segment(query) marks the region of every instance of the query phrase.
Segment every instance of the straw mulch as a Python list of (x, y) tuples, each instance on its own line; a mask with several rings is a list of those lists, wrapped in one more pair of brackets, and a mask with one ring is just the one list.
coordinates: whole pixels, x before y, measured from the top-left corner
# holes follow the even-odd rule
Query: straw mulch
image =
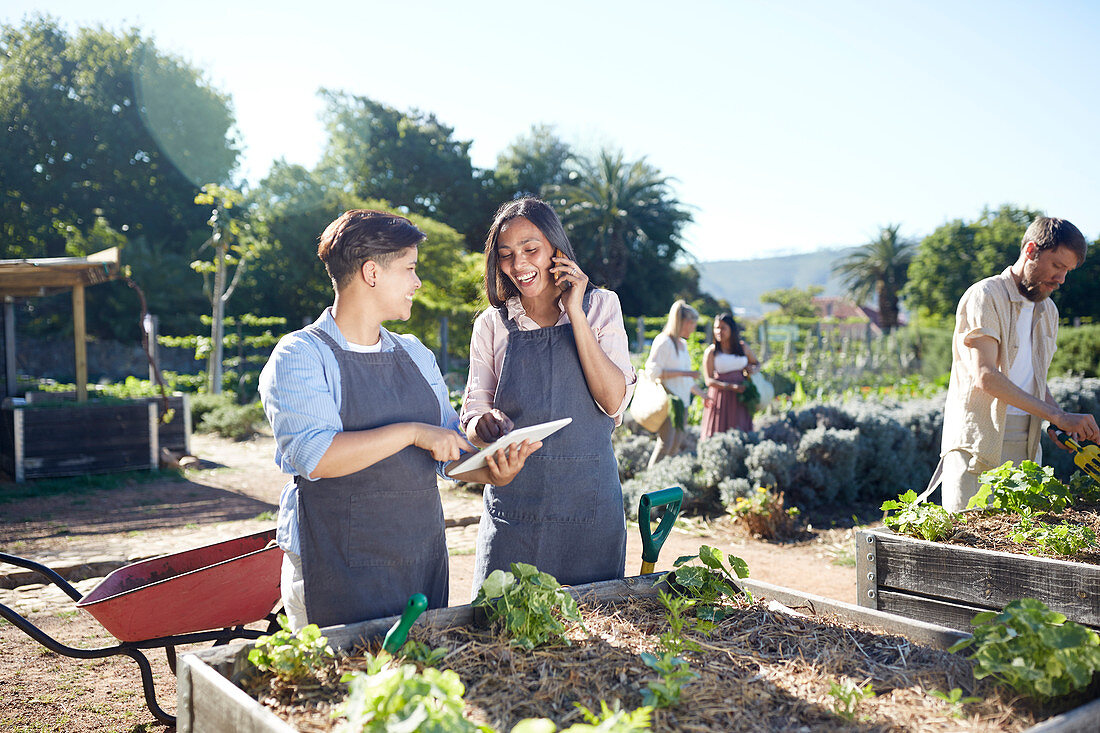
[[(970, 663), (962, 657), (856, 627), (833, 618), (811, 618), (759, 602), (741, 604), (707, 637), (690, 633), (705, 651), (685, 655), (699, 678), (685, 686), (680, 706), (655, 711), (653, 729), (661, 731), (1020, 731), (1035, 723), (1036, 712), (1004, 690), (973, 680)], [(562, 728), (582, 720), (576, 702), (598, 712), (601, 699), (631, 709), (642, 705), (641, 691), (655, 674), (639, 660), (639, 652), (654, 650), (657, 635), (667, 629), (664, 611), (654, 598), (639, 598), (620, 605), (582, 605), (586, 629), (573, 631), (573, 645), (526, 652), (482, 629), (456, 628), (439, 631), (414, 630), (412, 638), (452, 650), (439, 667), (457, 670), (466, 686), (467, 717), (504, 732), (524, 717), (548, 717)], [(337, 672), (323, 686), (292, 697), (287, 691), (251, 690), (254, 694), (302, 731), (329, 730), (331, 703), (320, 700), (324, 693), (343, 698)], [(871, 682), (876, 696), (859, 702), (852, 722), (837, 715), (838, 699), (829, 693), (832, 685), (846, 680), (858, 685)], [(929, 690), (949, 691), (957, 687), (984, 700), (959, 710), (928, 694)], [(362, 667), (362, 658), (341, 659), (339, 673)]]

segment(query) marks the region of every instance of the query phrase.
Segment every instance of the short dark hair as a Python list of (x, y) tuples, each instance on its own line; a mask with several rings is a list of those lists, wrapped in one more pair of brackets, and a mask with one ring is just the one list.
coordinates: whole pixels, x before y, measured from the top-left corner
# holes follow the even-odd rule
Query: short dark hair
[(1084, 262), (1087, 252), (1087, 243), (1083, 235), (1077, 227), (1067, 220), (1042, 216), (1035, 219), (1028, 227), (1022, 240), (1021, 247), (1025, 246), (1029, 242), (1035, 242), (1039, 251), (1054, 250), (1063, 246), (1069, 248), (1077, 255), (1078, 265)]
[(402, 251), (423, 241), (426, 237), (409, 219), (395, 214), (373, 210), (359, 209), (347, 211), (327, 226), (321, 236), (317, 252), (335, 286), (340, 289), (370, 259), (383, 266), (388, 264)]
[(485, 286), (486, 294), (491, 305), (497, 309), (510, 298), (520, 294), (514, 283), (501, 273), (499, 265), (498, 242), (500, 232), (504, 225), (512, 219), (523, 218), (538, 228), (554, 249), (561, 250), (570, 260), (577, 261), (574, 252), (557, 213), (547, 203), (533, 196), (527, 196), (502, 204), (498, 210), (488, 233), (485, 244)]

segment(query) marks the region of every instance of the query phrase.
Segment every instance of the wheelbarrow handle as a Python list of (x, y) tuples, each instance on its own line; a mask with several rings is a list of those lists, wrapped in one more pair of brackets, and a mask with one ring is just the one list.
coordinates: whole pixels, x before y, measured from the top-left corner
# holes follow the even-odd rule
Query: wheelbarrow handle
[(383, 642), (383, 649), (391, 654), (396, 654), (404, 644), (408, 633), (412, 625), (427, 607), (427, 599), (425, 595), (417, 593), (411, 596), (400, 618), (388, 631)]
[[(679, 485), (643, 494), (640, 498), (638, 515), (642, 546), (642, 559), (641, 574), (652, 572), (659, 555), (661, 547), (671, 531), (680, 510), (683, 499), (683, 490)], [(661, 506), (667, 506), (656, 531), (652, 531), (650, 521), (650, 510)]]

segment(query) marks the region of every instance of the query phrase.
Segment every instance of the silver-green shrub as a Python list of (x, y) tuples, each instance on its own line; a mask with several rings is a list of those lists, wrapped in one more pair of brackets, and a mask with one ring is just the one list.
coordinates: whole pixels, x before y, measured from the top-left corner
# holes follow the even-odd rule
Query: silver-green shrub
[(856, 470), (860, 433), (859, 429), (843, 430), (826, 427), (822, 424), (803, 433), (795, 455), (797, 462), (793, 472), (793, 484), (790, 495), (793, 503), (805, 503), (809, 505), (834, 502), (838, 498), (849, 503), (858, 500), (858, 487), (856, 481)]
[(784, 491), (790, 486), (791, 470), (795, 461), (795, 450), (785, 443), (780, 443), (770, 440), (763, 440), (752, 446), (746, 459), (746, 466), (749, 480), (755, 485), (775, 488), (778, 491)]
[(698, 481), (705, 486), (718, 486), (721, 481), (728, 477), (747, 477), (745, 462), (749, 452), (750, 438), (738, 430), (715, 434), (699, 442), (696, 452), (699, 464)]
[(614, 452), (617, 460), (620, 480), (632, 479), (636, 474), (645, 471), (656, 442), (652, 435), (645, 433), (639, 434), (626, 432), (621, 435), (616, 434), (613, 444)]

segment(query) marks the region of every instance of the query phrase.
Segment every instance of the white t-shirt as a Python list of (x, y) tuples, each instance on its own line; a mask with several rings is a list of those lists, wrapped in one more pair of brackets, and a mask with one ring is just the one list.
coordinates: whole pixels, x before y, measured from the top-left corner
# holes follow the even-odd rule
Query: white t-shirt
[[(1028, 394), (1032, 394), (1033, 385), (1035, 376), (1034, 371), (1032, 341), (1032, 332), (1034, 312), (1034, 302), (1027, 300), (1021, 304), (1021, 311), (1016, 326), (1018, 350), (1009, 370), (1008, 376), (1011, 382)], [(1006, 408), (1007, 414), (1023, 415), (1030, 414), (1010, 404)]]

